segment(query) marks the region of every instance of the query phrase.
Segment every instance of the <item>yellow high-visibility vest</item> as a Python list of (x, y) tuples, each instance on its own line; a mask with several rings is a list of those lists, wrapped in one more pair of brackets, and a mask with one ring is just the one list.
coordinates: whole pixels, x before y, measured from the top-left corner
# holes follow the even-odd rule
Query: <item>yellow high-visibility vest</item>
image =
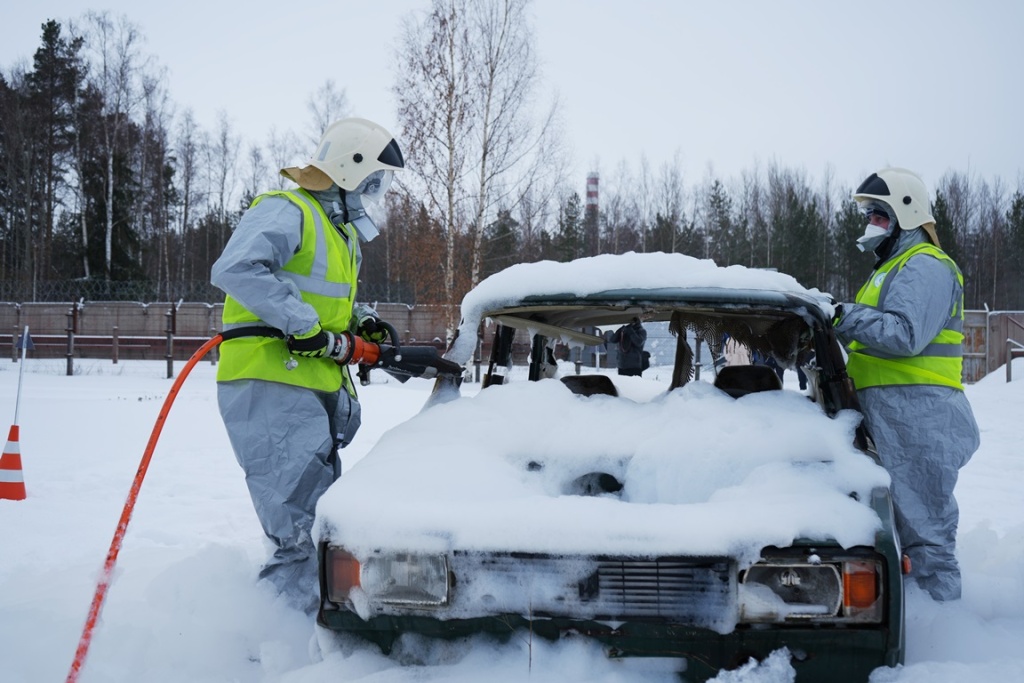
[[(961, 293), (960, 301), (955, 304), (945, 327), (916, 357), (893, 357), (854, 340), (848, 347), (847, 370), (857, 389), (879, 386), (902, 385), (939, 385), (962, 389), (963, 297)], [(929, 243), (923, 243), (914, 246), (902, 254), (882, 264), (861, 288), (855, 299), (856, 303), (879, 307), (883, 302), (889, 278), (900, 270), (912, 256), (923, 253), (931, 255), (946, 263), (956, 275), (962, 291), (963, 276), (956, 264), (944, 251)]]
[[(302, 299), (317, 311), (322, 328), (335, 332), (348, 330), (357, 289), (357, 236), (354, 228), (346, 223), (342, 228), (344, 235), (334, 226), (318, 201), (302, 188), (289, 191), (271, 191), (256, 197), (252, 207), (270, 195), (288, 199), (300, 209), (303, 217), (301, 246), (298, 251), (275, 275), (292, 281), (300, 291)], [(296, 357), (289, 353), (286, 343), (282, 338), (244, 337), (225, 341), (220, 346), (221, 357), (216, 380), (257, 379), (284, 383), (329, 392), (335, 392), (344, 385), (351, 394), (355, 393), (347, 368), (339, 365), (332, 359)], [(225, 298), (222, 320), (225, 331), (235, 328), (266, 324), (230, 295)]]

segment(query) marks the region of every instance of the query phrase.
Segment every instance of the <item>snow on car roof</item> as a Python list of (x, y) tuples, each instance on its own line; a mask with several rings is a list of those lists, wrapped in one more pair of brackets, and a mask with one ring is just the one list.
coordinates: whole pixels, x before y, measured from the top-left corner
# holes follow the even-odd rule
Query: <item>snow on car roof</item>
[(570, 294), (584, 296), (611, 290), (714, 288), (741, 290), (764, 290), (800, 294), (818, 301), (827, 308), (829, 299), (817, 289), (807, 289), (790, 275), (771, 270), (751, 268), (739, 265), (719, 266), (713, 261), (676, 253), (629, 253), (616, 255), (606, 254), (564, 262), (544, 261), (514, 265), (488, 277), (464, 297), (461, 310), (462, 318), (458, 337), (448, 357), (458, 359), (469, 358), (476, 341), (476, 329), (482, 316), (487, 312), (511, 305), (527, 297)]

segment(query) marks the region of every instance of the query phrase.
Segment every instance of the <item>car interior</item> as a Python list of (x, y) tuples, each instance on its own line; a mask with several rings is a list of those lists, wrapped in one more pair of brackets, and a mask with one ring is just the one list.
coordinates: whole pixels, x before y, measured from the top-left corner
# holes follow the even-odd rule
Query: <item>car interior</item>
[[(787, 367), (792, 367), (799, 355), (810, 356), (811, 336), (806, 321), (792, 311), (766, 309), (755, 312), (727, 307), (690, 308), (637, 306), (618, 307), (526, 306), (504, 310), (489, 318), (498, 324), (492, 335), (491, 358), (484, 386), (504, 383), (503, 368), (509, 365), (516, 331), (525, 331), (534, 336), (529, 357), (545, 359), (530, 365), (530, 380), (554, 376), (546, 366), (555, 364), (550, 352), (551, 340), (596, 347), (605, 343), (598, 331), (629, 320), (635, 315), (648, 322), (668, 322), (669, 329), (676, 338), (669, 390), (679, 388), (694, 378), (696, 362), (691, 340), (695, 336), (715, 358), (722, 355), (723, 339), (730, 337), (762, 357), (774, 357)], [(781, 381), (772, 368), (764, 365), (716, 366), (713, 385), (735, 398), (756, 392), (782, 389)], [(605, 375), (580, 374), (561, 377), (562, 383), (579, 396), (620, 395), (613, 380)]]

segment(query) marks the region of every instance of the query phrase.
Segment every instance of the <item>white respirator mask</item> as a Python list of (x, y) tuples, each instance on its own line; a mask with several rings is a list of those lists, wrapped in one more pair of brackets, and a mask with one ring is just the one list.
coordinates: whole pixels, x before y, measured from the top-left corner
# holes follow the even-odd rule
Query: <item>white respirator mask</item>
[(875, 225), (869, 224), (865, 227), (864, 233), (856, 242), (856, 246), (861, 252), (874, 251), (890, 233), (890, 229)]
[(355, 190), (345, 193), (345, 210), (343, 214), (339, 202), (334, 202), (334, 212), (331, 216), (331, 221), (343, 220), (342, 216), (347, 217), (347, 222), (352, 224), (359, 234), (361, 241), (368, 242), (378, 236), (379, 232), (374, 221), (367, 212), (367, 207), (377, 204), (390, 186), (393, 178), (393, 171), (389, 169), (375, 171), (360, 183)]
[(874, 251), (892, 231), (895, 221), (891, 212), (886, 206), (879, 202), (873, 201), (858, 202), (863, 215), (869, 220), (875, 217), (885, 218), (887, 226), (876, 225), (869, 222), (865, 227), (864, 234), (856, 242), (857, 248), (863, 252)]

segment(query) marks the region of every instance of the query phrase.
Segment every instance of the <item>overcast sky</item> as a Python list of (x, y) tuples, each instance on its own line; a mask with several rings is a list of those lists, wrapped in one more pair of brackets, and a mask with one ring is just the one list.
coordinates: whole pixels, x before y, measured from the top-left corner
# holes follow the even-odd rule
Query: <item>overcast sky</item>
[[(930, 188), (949, 169), (1016, 186), (1024, 168), (1024, 133), (1021, 129), (1024, 3), (1017, 0), (859, 0), (845, 3), (802, 0), (695, 2), (676, 0), (534, 0), (532, 11), (546, 97), (559, 96), (581, 194), (588, 171), (612, 174), (623, 159), (635, 169), (644, 155), (654, 171), (678, 154), (688, 184), (699, 182), (710, 170), (725, 180), (774, 161), (821, 179), (829, 168), (840, 185), (852, 188), (869, 173), (887, 164), (918, 170)], [(393, 56), (402, 15), (429, 6), (429, 0), (280, 3), (256, 0), (244, 4), (188, 0), (148, 3), (125, 0), (39, 0), (7, 3), (0, 15), (0, 67), (6, 72), (20, 60), (29, 62), (40, 41), (40, 25), (50, 17), (65, 23), (94, 8), (129, 17), (147, 40), (145, 47), (166, 68), (170, 98), (179, 108), (191, 107), (203, 127), (213, 129), (221, 110), (248, 141), (264, 138), (271, 128), (302, 130), (307, 124), (306, 99), (330, 77), (345, 91), (354, 112), (397, 130), (393, 97)]]

